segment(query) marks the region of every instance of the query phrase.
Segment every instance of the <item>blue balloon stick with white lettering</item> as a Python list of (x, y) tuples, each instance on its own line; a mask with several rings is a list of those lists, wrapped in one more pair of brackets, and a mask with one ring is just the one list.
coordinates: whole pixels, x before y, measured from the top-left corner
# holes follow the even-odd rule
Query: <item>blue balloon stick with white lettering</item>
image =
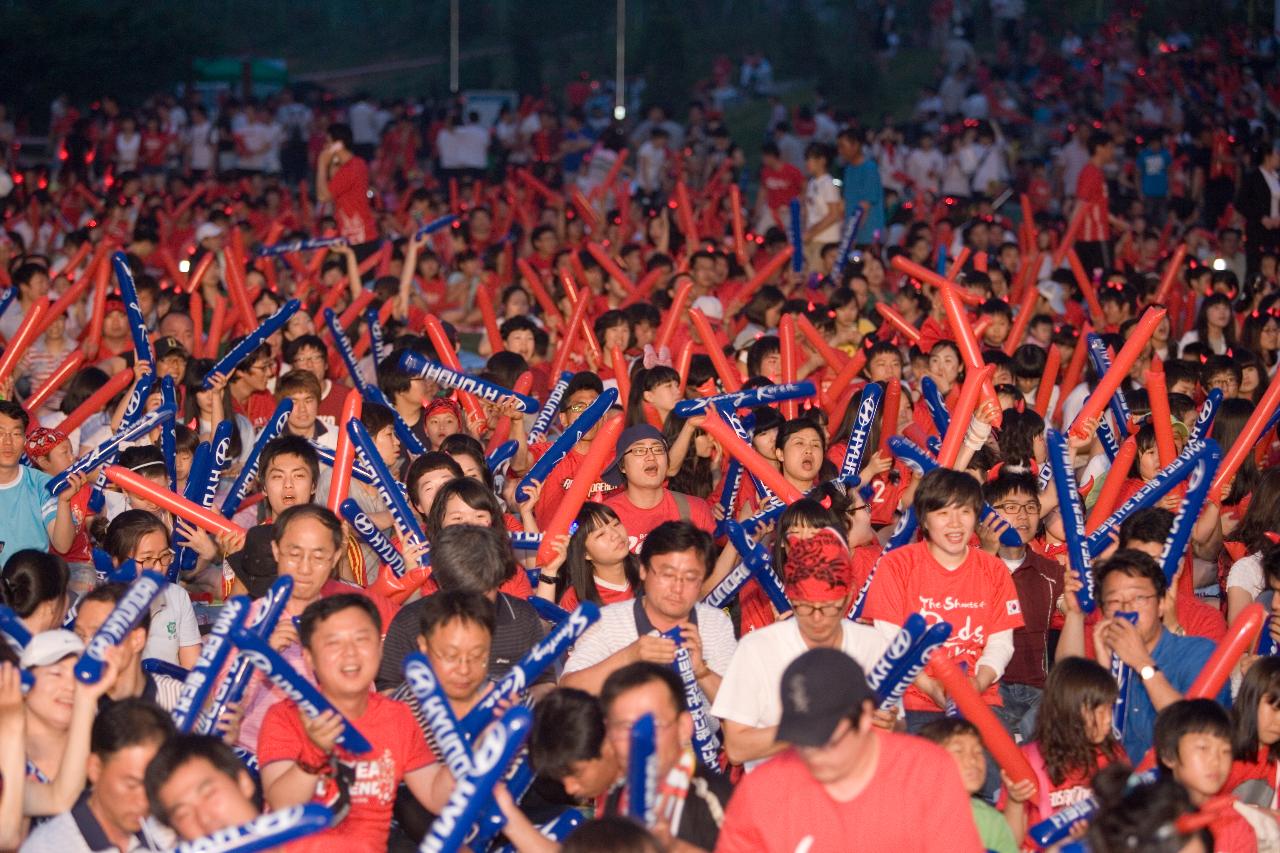
[(856, 414), (846, 447), (839, 478), (848, 481), (856, 481), (859, 475), (872, 428), (882, 400), (884, 390), (878, 383), (870, 382), (864, 388), (858, 403)]
[(551, 390), (546, 402), (539, 411), (528, 434), (528, 441), (530, 445), (545, 440), (570, 380), (574, 374), (569, 371), (563, 371)]
[(693, 746), (698, 758), (707, 769), (716, 772), (721, 772), (720, 757), (721, 745), (719, 739), (711, 727), (709, 710), (706, 698), (698, 685), (689, 649), (682, 641), (678, 641), (678, 646), (672, 664), (681, 680), (684, 689), (686, 704), (692, 717), (693, 727)]
[(401, 355), (399, 365), (401, 369), (420, 378), (434, 381), (440, 385), (456, 390), (471, 394), (479, 399), (492, 403), (511, 397), (518, 400), (524, 414), (536, 414), (540, 408), (540, 402), (535, 398), (525, 394), (521, 394), (492, 382), (460, 371), (456, 371), (410, 350), (405, 350)]
[[(232, 664), (225, 677), (218, 683), (213, 700), (200, 712), (195, 725), (195, 733), (204, 734), (216, 733), (224, 735), (222, 718), (224, 710), (228, 705), (240, 702), (252, 679), (253, 666), (247, 658), (239, 655)], [(285, 575), (277, 578), (272, 584), (267, 594), (260, 599), (256, 611), (251, 610), (247, 622), (242, 620), (247, 629), (264, 638), (270, 638), (292, 594), (293, 580), (291, 576)]]
[(570, 613), (546, 599), (535, 596), (528, 600), (540, 619), (558, 625), (568, 619)]
[(378, 386), (366, 383), (360, 389), (364, 399), (385, 407), (391, 412), (393, 419), (393, 428), (403, 447), (413, 456), (417, 456), (426, 452), (426, 448)]
[(199, 658), (185, 679), (176, 703), (171, 712), (177, 730), (186, 733), (192, 730), (232, 650), (231, 629), (242, 624), (247, 617), (252, 601), (246, 596), (233, 596), (224, 603), (214, 624), (204, 639)]
[(540, 547), (543, 537), (541, 533), (530, 533), (521, 531), (517, 531), (510, 534), (511, 545), (514, 550), (524, 552), (535, 551)]
[(127, 441), (136, 441), (160, 424), (174, 416), (174, 408), (162, 407), (144, 416), (128, 426), (122, 426), (115, 434), (92, 451), (81, 456), (63, 471), (48, 481), (44, 486), (50, 495), (55, 497), (61, 494), (67, 487), (67, 480), (71, 474), (85, 472), (111, 462), (119, 450), (119, 445)]
[(259, 247), (254, 254), (258, 257), (272, 257), (287, 254), (323, 249), (327, 249), (348, 244), (346, 238), (338, 236), (316, 238), (300, 239)]
[(122, 295), (134, 348), (136, 358), (154, 367), (155, 359), (148, 333), (146, 321), (141, 310), (133, 275), (128, 262), (128, 257), (122, 250), (112, 254), (111, 261), (115, 276)]
[[(415, 538), (418, 544), (426, 543), (426, 538), (411, 509), (404, 493), (395, 485), (397, 481), (385, 464), (373, 440), (360, 420), (353, 418), (347, 424), (346, 428), (359, 457), (363, 460), (365, 466), (374, 473), (378, 493), (391, 515), (402, 536)], [(429, 558), (423, 555), (421, 566), (429, 565)]]
[(342, 730), (336, 742), (353, 755), (371, 752), (372, 746), (351, 722), (339, 713), (327, 699), (270, 646), (266, 639), (242, 627), (233, 627), (230, 636), (241, 652), (258, 670), (290, 699), (306, 717), (313, 719), (328, 711), (338, 714), (342, 722)]
[(442, 686), (427, 657), (419, 651), (407, 654), (402, 665), (405, 679), (418, 704), (421, 718), (427, 723), (430, 745), (434, 754), (442, 759), (456, 781), (471, 775), (474, 771), (470, 749)]
[(810, 398), (817, 394), (817, 389), (813, 382), (807, 381), (769, 385), (741, 391), (716, 395), (678, 402), (672, 412), (684, 419), (704, 412), (709, 406), (736, 411), (761, 405), (784, 401)]
[(495, 708), (500, 702), (523, 693), (562, 655), (568, 652), (574, 643), (600, 616), (600, 607), (591, 601), (584, 601), (540, 640), (514, 665), (509, 673), (492, 687), (479, 702), (459, 723), (466, 738), (473, 738), (491, 721)]
[(869, 573), (850, 608), (848, 618), (855, 620), (861, 618), (867, 595), (875, 576), (879, 564), (885, 555), (909, 543), (915, 534), (917, 526), (917, 518), (913, 508), (909, 508), (900, 516), (888, 541), (874, 563)]
[(421, 238), (453, 225), (458, 219), (457, 215), (452, 214), (443, 216), (422, 225), (415, 233), (415, 239), (421, 239)]
[(278, 436), (283, 434), (294, 406), (294, 399), (286, 397), (280, 401), (271, 417), (258, 436), (240, 472), (234, 481), (221, 507), (221, 514), (227, 519), (235, 515), (257, 476), (261, 453), (269, 442)]
[[(203, 494), (203, 488), (212, 465), (212, 448), (208, 442), (200, 442), (193, 453), (188, 473), (188, 479), (182, 495), (187, 499), (198, 503)], [(195, 567), (198, 556), (192, 549), (183, 544), (183, 535), (175, 526), (171, 538), (171, 547), (175, 553), (167, 575), (173, 583), (182, 571), (189, 571)]]
[(1171, 585), (1187, 551), (1193, 529), (1204, 505), (1222, 457), (1221, 449), (1216, 441), (1209, 439), (1204, 442), (1205, 450), (1188, 478), (1188, 490), (1175, 516), (1164, 546), (1160, 560), (1167, 583)]
[(913, 611), (906, 619), (882, 655), (866, 674), (867, 685), (878, 695), (883, 696), (884, 688), (891, 674), (898, 669), (923, 636), (928, 627), (923, 615)]
[[(176, 429), (161, 430), (160, 444), (170, 491), (177, 492), (176, 448)], [(162, 402), (162, 406), (172, 408), (176, 413), (177, 407), (177, 398), (173, 377), (166, 375), (160, 379)]]
[(346, 367), (353, 384), (364, 395), (367, 388), (372, 387), (363, 374), (360, 368), (350, 341), (341, 327), (336, 313), (331, 308), (324, 308), (323, 313), (323, 318), (343, 362)]
[(328, 807), (319, 803), (311, 802), (266, 813), (240, 826), (219, 830), (207, 836), (178, 844), (172, 853), (255, 853), (279, 848), (287, 843), (324, 831), (334, 822), (334, 815)]
[[(317, 441), (308, 441), (316, 452), (319, 462), (330, 468), (334, 466), (336, 458), (333, 449), (322, 446)], [(353, 477), (363, 483), (376, 486), (376, 480), (373, 474), (360, 464), (353, 464), (352, 469)]]
[(354, 499), (347, 498), (339, 505), (340, 513), (365, 543), (378, 557), (381, 562), (398, 578), (403, 577), (407, 569), (403, 557), (395, 546), (360, 507)]
[(608, 388), (593, 401), (552, 443), (545, 453), (534, 464), (518, 485), (516, 491), (517, 500), (522, 499), (526, 491), (535, 481), (543, 483), (554, 469), (573, 449), (583, 436), (597, 424), (617, 401), (618, 393), (617, 388)]
[(802, 234), (802, 220), (800, 200), (794, 197), (789, 203), (789, 218), (790, 240), (793, 250), (791, 261), (791, 268), (794, 273), (801, 273), (804, 268), (804, 248)]
[(1208, 437), (1224, 398), (1223, 391), (1219, 388), (1214, 388), (1209, 391), (1196, 419), (1188, 439), (1188, 443), (1202, 441)]
[(656, 724), (652, 713), (646, 713), (634, 722), (630, 731), (629, 752), (626, 781), (627, 785), (627, 815), (647, 827), (653, 825), (655, 818), (657, 779), (658, 771), (655, 747)]
[(246, 336), (217, 362), (204, 378), (202, 382), (202, 390), (207, 390), (212, 386), (214, 374), (221, 374), (229, 378), (233, 370), (276, 332), (283, 328), (289, 320), (301, 307), (301, 302), (296, 299), (291, 299), (269, 316), (261, 321), (258, 327)]
[(1092, 612), (1096, 607), (1093, 583), (1092, 557), (1086, 545), (1085, 518), (1071, 460), (1071, 455), (1066, 435), (1055, 430), (1048, 430), (1046, 434), (1049, 460), (1052, 467), (1054, 483), (1061, 509), (1069, 566), (1081, 585), (1076, 594), (1080, 609), (1087, 614)]
[(950, 415), (940, 391), (932, 377), (926, 376), (921, 381), (921, 392), (932, 419), (939, 435), (945, 435), (950, 425)]
[(377, 365), (385, 356), (385, 340), (383, 328), (379, 320), (379, 311), (373, 308), (369, 308), (364, 315), (371, 343), (371, 352), (374, 377), (374, 382), (377, 383)]
[(725, 523), (725, 531), (744, 563), (750, 568), (752, 577), (756, 578), (779, 614), (790, 612), (792, 608), (783, 588), (772, 567), (770, 554), (764, 546), (750, 537), (743, 526), (730, 520)]
[(461, 849), (477, 820), (492, 807), (494, 786), (504, 777), (507, 769), (526, 740), (532, 724), (532, 713), (526, 708), (518, 706), (508, 710), (478, 743), (473, 753), (474, 772), (462, 780), (456, 782), (452, 793), (418, 849), (424, 853), (451, 853)]
[(84, 684), (95, 684), (101, 679), (105, 669), (107, 648), (117, 645), (149, 615), (151, 602), (163, 591), (168, 581), (157, 572), (144, 571), (134, 580), (86, 646), (85, 651), (77, 661), (74, 668), (77, 679)]
[(519, 442), (513, 439), (511, 439), (500, 445), (493, 453), (486, 457), (486, 466), (489, 471), (496, 473), (501, 466), (513, 459), (516, 454), (519, 450)]
[[(1099, 335), (1091, 332), (1086, 339), (1088, 356), (1098, 377), (1104, 376), (1111, 369), (1111, 359), (1106, 346)], [(1119, 441), (1128, 436), (1130, 411), (1122, 391), (1118, 388), (1108, 402), (1108, 407), (1116, 423), (1115, 427), (1118, 433), (1114, 438), (1118, 447)]]
[(932, 655), (945, 644), (951, 633), (952, 627), (948, 622), (938, 622), (928, 628), (907, 654), (894, 668), (883, 681), (878, 692), (881, 698), (878, 708), (886, 711), (896, 707), (907, 689), (912, 685), (928, 663)]

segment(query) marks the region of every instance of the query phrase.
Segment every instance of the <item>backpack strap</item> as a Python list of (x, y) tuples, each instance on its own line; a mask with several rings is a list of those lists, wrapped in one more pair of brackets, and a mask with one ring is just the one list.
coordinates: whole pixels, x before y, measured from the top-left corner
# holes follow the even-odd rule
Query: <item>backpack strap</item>
[(689, 500), (687, 495), (673, 491), (671, 493), (676, 505), (680, 521), (691, 521), (691, 516)]

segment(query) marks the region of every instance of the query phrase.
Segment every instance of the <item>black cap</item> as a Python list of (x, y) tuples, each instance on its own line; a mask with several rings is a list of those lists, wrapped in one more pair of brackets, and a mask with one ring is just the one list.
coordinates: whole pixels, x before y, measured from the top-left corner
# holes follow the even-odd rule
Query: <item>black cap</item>
[(867, 700), (874, 700), (874, 694), (867, 684), (865, 673), (859, 664), (846, 654), (836, 649), (820, 648), (807, 651), (789, 665), (784, 672), (781, 681), (782, 714), (777, 733), (778, 740), (801, 746), (819, 747), (827, 744), (841, 720), (849, 716)]
[(175, 336), (167, 336), (159, 339), (155, 345), (155, 357), (158, 359), (163, 359), (171, 355), (179, 356), (184, 359), (189, 359), (191, 354), (185, 349)]

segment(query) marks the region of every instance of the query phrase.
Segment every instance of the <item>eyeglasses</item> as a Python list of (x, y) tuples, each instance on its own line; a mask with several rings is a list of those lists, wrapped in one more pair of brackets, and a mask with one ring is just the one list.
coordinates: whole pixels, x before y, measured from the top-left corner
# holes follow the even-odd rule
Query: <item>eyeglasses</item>
[(1010, 502), (997, 505), (996, 509), (1006, 516), (1015, 516), (1019, 514), (1034, 515), (1038, 514), (1041, 505), (1035, 501), (1023, 504), (1014, 503)]
[(261, 362), (253, 365), (249, 368), (249, 372), (259, 372), (270, 373), (272, 369), (272, 364), (268, 362)]
[(452, 653), (448, 655), (444, 655), (432, 650), (431, 657), (447, 668), (454, 669), (458, 668), (461, 664), (466, 663), (469, 668), (479, 668), (487, 665), (489, 654), (487, 650), (474, 652), (467, 654)]
[(660, 571), (654, 573), (654, 577), (663, 584), (671, 586), (676, 586), (685, 584), (692, 585), (700, 585), (703, 579), (700, 574), (690, 573), (664, 572)]
[(1138, 606), (1143, 605), (1155, 600), (1158, 596), (1154, 594), (1142, 594), (1124, 598), (1109, 598), (1103, 601), (1102, 604), (1105, 611), (1113, 612), (1121, 610), (1130, 611)]
[(626, 454), (635, 458), (643, 458), (649, 456), (653, 456), (657, 457), (666, 455), (667, 451), (666, 447), (661, 445), (637, 445), (627, 449)]
[(571, 414), (579, 414), (587, 409), (590, 404), (580, 403), (576, 403), (566, 407), (566, 413)]
[(870, 506), (866, 503), (850, 506), (847, 511), (847, 514), (851, 516), (863, 511), (870, 511)]
[(802, 603), (792, 603), (792, 609), (797, 616), (808, 617), (817, 614), (826, 617), (839, 615), (844, 609), (843, 603), (834, 603), (821, 605), (817, 605)]
[(167, 549), (154, 557), (139, 557), (135, 559), (136, 564), (142, 568), (155, 568), (166, 569), (173, 561), (176, 553), (171, 549)]

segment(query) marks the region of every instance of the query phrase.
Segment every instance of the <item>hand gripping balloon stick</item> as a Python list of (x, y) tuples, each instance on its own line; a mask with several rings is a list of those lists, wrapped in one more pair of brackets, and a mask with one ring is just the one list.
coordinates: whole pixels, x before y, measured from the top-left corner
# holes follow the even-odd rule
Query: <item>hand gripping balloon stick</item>
[(711, 729), (705, 696), (698, 686), (690, 651), (684, 643), (681, 628), (676, 626), (661, 635), (675, 642), (677, 647), (672, 665), (680, 679), (684, 690), (686, 704), (691, 714), (693, 725), (693, 745), (696, 754), (706, 768), (715, 772), (720, 772), (720, 740)]
[[(1039, 849), (1047, 849), (1067, 839), (1074, 827), (1081, 822), (1091, 820), (1099, 808), (1099, 803), (1095, 796), (1091, 794), (1085, 798), (1068, 806), (1029, 828), (1028, 836)], [(1130, 789), (1157, 781), (1159, 770), (1152, 769), (1136, 775), (1126, 787)]]
[(15, 611), (6, 606), (0, 605), (0, 634), (3, 634), (20, 647), (24, 648), (31, 641), (32, 635)]
[[(254, 668), (251, 662), (245, 656), (238, 656), (232, 664), (225, 677), (218, 683), (213, 700), (199, 712), (194, 728), (197, 734), (222, 733), (222, 717), (227, 705), (240, 702), (252, 679)], [(246, 626), (249, 631), (267, 639), (275, 629), (291, 596), (294, 578), (286, 575), (276, 578), (268, 592), (249, 613), (247, 620), (243, 619), (232, 627)]]
[(360, 537), (375, 553), (383, 564), (398, 578), (404, 577), (407, 568), (403, 557), (391, 542), (353, 499), (345, 499), (340, 506), (340, 514), (352, 527)]
[(627, 787), (627, 815), (645, 826), (652, 826), (655, 819), (655, 812), (658, 769), (655, 747), (656, 724), (652, 713), (646, 713), (633, 723), (630, 734), (626, 783)]
[(419, 849), (425, 853), (451, 853), (461, 849), (476, 822), (493, 805), (493, 788), (503, 776), (527, 737), (532, 723), (531, 711), (523, 707), (513, 707), (481, 739), (473, 753), (473, 772), (456, 782), (452, 794), (440, 814), (432, 824)]
[(994, 366), (988, 365), (975, 369), (968, 370), (958, 398), (956, 408), (951, 418), (947, 432), (943, 437), (942, 447), (938, 455), (938, 463), (944, 467), (953, 467), (956, 463), (974, 412), (978, 405), (985, 384), (990, 382), (994, 371)]
[(371, 752), (372, 746), (353, 724), (334, 709), (332, 705), (283, 658), (269, 644), (266, 639), (254, 632), (241, 627), (236, 627), (231, 630), (230, 636), (244, 657), (291, 700), (307, 718), (314, 719), (327, 711), (338, 713), (342, 721), (342, 731), (337, 741), (348, 752), (356, 754)]
[(1027, 781), (1036, 782), (1035, 774), (1019, 748), (969, 681), (949, 658), (943, 655), (934, 657), (931, 667), (947, 693), (956, 703), (965, 718), (977, 727), (988, 750), (1008, 776), (1016, 782)]
[(856, 481), (859, 476), (870, 433), (873, 427), (884, 391), (878, 383), (868, 383), (864, 388), (859, 401), (857, 412), (846, 448), (840, 474), (840, 479), (849, 482)]
[(909, 543), (915, 534), (918, 522), (913, 508), (908, 508), (906, 512), (901, 515), (889, 539), (880, 555), (876, 560), (863, 584), (850, 607), (848, 618), (856, 620), (861, 617), (865, 603), (867, 594), (874, 579), (877, 568), (884, 555)]
[(1209, 434), (1223, 400), (1223, 393), (1221, 389), (1215, 388), (1210, 390), (1199, 412), (1188, 439), (1188, 443), (1203, 441)]
[(447, 697), (427, 657), (416, 650), (406, 656), (403, 665), (405, 680), (418, 703), (421, 717), (427, 724), (432, 752), (441, 757), (456, 781), (460, 781), (471, 775), (474, 771), (470, 750)]
[(266, 813), (240, 826), (220, 830), (198, 839), (178, 844), (172, 853), (254, 853), (281, 848), (287, 843), (318, 833), (328, 828), (335, 820), (330, 808), (315, 801)]
[(952, 626), (946, 622), (938, 622), (928, 628), (924, 633), (912, 646), (907, 654), (898, 661), (876, 690), (881, 699), (878, 709), (886, 711), (896, 708), (907, 688), (911, 686), (928, 664), (935, 652), (944, 646), (952, 631)]
[[(574, 447), (605, 415), (618, 399), (617, 389), (607, 389), (584, 410), (556, 439), (520, 482), (516, 490), (517, 501), (526, 498), (525, 491), (536, 481), (542, 483), (555, 467), (572, 451)], [(599, 441), (599, 435), (592, 442), (592, 447), (596, 446)], [(613, 446), (609, 445), (609, 452), (612, 453)]]
[(105, 655), (108, 648), (117, 645), (149, 615), (151, 602), (162, 592), (167, 583), (163, 576), (155, 572), (144, 571), (130, 586), (87, 645), (85, 650), (75, 665), (75, 674), (80, 683), (95, 684), (103, 677), (106, 660)]
[(493, 403), (508, 397), (514, 397), (520, 402), (522, 411), (527, 414), (533, 414), (539, 412), (539, 404), (536, 399), (526, 394), (521, 394), (488, 381), (451, 369), (407, 349), (401, 356), (399, 365), (402, 370), (421, 378), (432, 380), (441, 385), (471, 394), (480, 399)]
[(154, 365), (154, 355), (148, 335), (146, 322), (140, 307), (132, 272), (129, 267), (127, 256), (124, 252), (115, 252), (110, 259), (125, 305), (126, 313), (137, 359)]
[[(1117, 685), (1117, 694), (1112, 711), (1112, 731), (1117, 741), (1123, 741), (1128, 702), (1128, 690), (1132, 680), (1133, 670), (1123, 662), (1119, 655), (1112, 652), (1110, 663), (1110, 673)], [(1114, 614), (1112, 618), (1123, 619), (1134, 625), (1137, 624), (1138, 616), (1137, 612), (1119, 611)]]
[(353, 420), (359, 419), (362, 409), (363, 399), (358, 388), (353, 388), (347, 392), (343, 403), (334, 452), (333, 472), (326, 504), (331, 511), (335, 511), (347, 498), (355, 464), (355, 451), (345, 425)]
[(125, 442), (136, 441), (167, 420), (175, 416), (174, 408), (162, 407), (144, 416), (129, 426), (122, 427), (115, 435), (75, 461), (64, 471), (48, 481), (45, 486), (50, 495), (56, 497), (66, 490), (70, 475), (90, 471), (102, 465), (118, 454), (120, 445)]
[(388, 508), (396, 525), (406, 539), (413, 538), (420, 544), (426, 542), (426, 538), (414, 515), (403, 492), (393, 484), (397, 482), (385, 465), (372, 439), (361, 421), (351, 419), (346, 427), (359, 457), (363, 459), (365, 466), (373, 472), (377, 482), (377, 488), (379, 495)]
[(734, 411), (787, 400), (798, 400), (811, 398), (817, 394), (817, 387), (810, 380), (796, 383), (762, 386), (749, 390), (723, 394), (691, 400), (683, 400), (677, 403), (673, 410), (676, 415), (686, 418), (700, 414), (712, 407), (719, 408), (728, 408)]
[(562, 372), (550, 392), (546, 402), (539, 412), (528, 435), (528, 443), (531, 445), (545, 439), (554, 418), (558, 411), (560, 402), (573, 375), (570, 371)]
[(1063, 516), (1063, 524), (1070, 567), (1081, 585), (1076, 594), (1080, 608), (1085, 614), (1090, 613), (1096, 608), (1093, 584), (1092, 556), (1086, 544), (1085, 520), (1070, 458), (1070, 452), (1065, 435), (1054, 430), (1047, 430), (1047, 437), (1049, 461), (1052, 467), (1053, 478)]
[(239, 474), (233, 483), (221, 508), (222, 515), (229, 518), (235, 515), (258, 474), (258, 464), (262, 452), (270, 441), (283, 433), (294, 406), (294, 400), (286, 397), (280, 401), (275, 411), (258, 436)]
[(461, 721), (461, 730), (467, 738), (475, 737), (491, 720), (496, 706), (503, 701), (526, 691), (538, 677), (562, 655), (566, 653), (573, 644), (600, 616), (600, 608), (592, 602), (582, 602), (568, 617), (531, 648), (502, 680), (497, 683)]
[(232, 628), (242, 625), (248, 615), (252, 602), (247, 596), (234, 596), (224, 603), (212, 628), (204, 640), (199, 658), (184, 681), (172, 714), (176, 728), (181, 732), (188, 733), (195, 724), (232, 650), (232, 643), (229, 635)]
[(213, 374), (221, 374), (229, 377), (234, 369), (246, 358), (263, 344), (271, 335), (283, 328), (288, 321), (301, 307), (301, 303), (295, 299), (291, 299), (275, 312), (264, 320), (238, 344), (219, 360), (205, 377), (202, 383), (202, 388), (207, 391), (212, 385)]
[(1120, 524), (1131, 514), (1154, 505), (1193, 472), (1197, 463), (1208, 451), (1208, 442), (1188, 442), (1173, 464), (1163, 469), (1101, 523), (1088, 537), (1087, 546), (1091, 557), (1095, 558), (1107, 548), (1110, 542), (1110, 530), (1119, 528)]
[(1214, 474), (1221, 460), (1221, 451), (1217, 442), (1210, 439), (1205, 441), (1206, 450), (1190, 475), (1188, 482), (1188, 490), (1173, 521), (1160, 558), (1166, 581), (1171, 584), (1186, 552), (1193, 529), (1208, 496)]

